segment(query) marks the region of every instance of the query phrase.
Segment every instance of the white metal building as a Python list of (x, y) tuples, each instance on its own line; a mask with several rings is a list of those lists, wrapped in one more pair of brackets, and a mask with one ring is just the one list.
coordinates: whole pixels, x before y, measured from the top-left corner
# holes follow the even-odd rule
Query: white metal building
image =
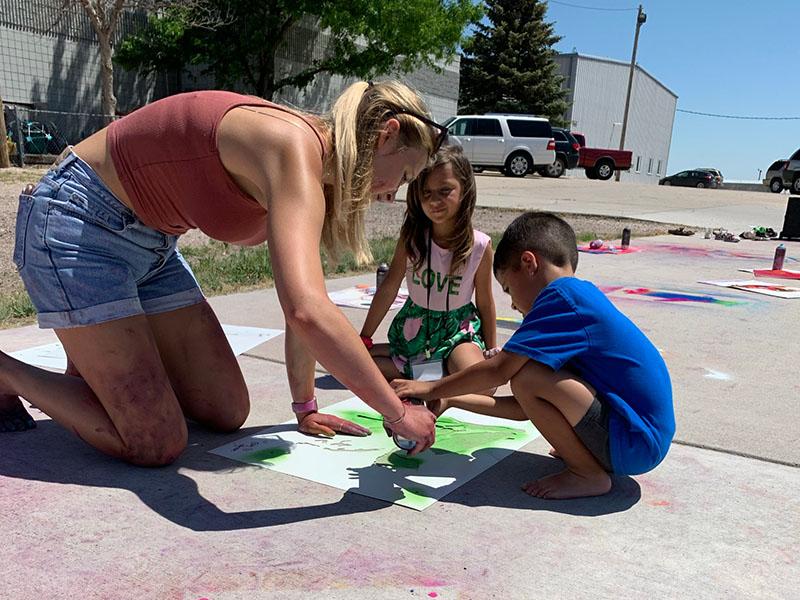
[[(589, 147), (619, 148), (630, 67), (631, 63), (573, 53), (559, 55), (554, 59), (565, 79), (563, 87), (569, 89), (568, 101), (570, 105), (564, 116), (573, 131), (584, 133)], [(633, 151), (633, 164), (629, 172), (622, 172), (622, 180), (646, 183), (655, 183), (666, 174), (678, 96), (637, 64), (634, 73), (625, 145), (625, 149)], [(570, 172), (575, 176), (584, 177), (583, 170), (577, 169)]]

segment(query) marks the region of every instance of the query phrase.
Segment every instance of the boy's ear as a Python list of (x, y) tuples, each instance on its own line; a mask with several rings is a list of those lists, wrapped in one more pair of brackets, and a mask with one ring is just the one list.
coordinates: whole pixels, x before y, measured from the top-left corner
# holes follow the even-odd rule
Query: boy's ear
[(535, 275), (538, 270), (539, 266), (537, 256), (532, 252), (526, 249), (520, 256), (520, 266), (524, 269), (527, 274), (531, 276)]

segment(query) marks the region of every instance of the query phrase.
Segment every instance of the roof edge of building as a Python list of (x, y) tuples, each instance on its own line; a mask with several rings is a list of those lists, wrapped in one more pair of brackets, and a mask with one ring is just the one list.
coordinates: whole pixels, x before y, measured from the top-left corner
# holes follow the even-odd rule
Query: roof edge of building
[[(577, 52), (571, 52), (567, 53), (559, 53), (558, 56), (567, 57), (576, 57), (579, 59), (585, 59), (594, 61), (620, 65), (626, 67), (630, 67), (630, 62), (620, 61), (620, 60), (584, 54)], [(678, 99), (678, 95), (663, 83), (646, 70), (637, 61), (636, 65), (636, 69), (640, 71), (646, 75), (676, 99)]]

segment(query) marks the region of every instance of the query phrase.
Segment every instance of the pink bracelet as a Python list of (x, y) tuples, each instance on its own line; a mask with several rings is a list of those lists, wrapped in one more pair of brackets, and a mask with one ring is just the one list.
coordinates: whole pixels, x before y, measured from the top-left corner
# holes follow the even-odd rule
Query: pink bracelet
[(310, 399), (304, 402), (291, 402), (292, 411), (297, 414), (317, 411), (318, 407), (316, 398), (315, 396)]
[(368, 336), (365, 336), (361, 335), (360, 337), (362, 342), (368, 350), (372, 348), (374, 345), (372, 338)]

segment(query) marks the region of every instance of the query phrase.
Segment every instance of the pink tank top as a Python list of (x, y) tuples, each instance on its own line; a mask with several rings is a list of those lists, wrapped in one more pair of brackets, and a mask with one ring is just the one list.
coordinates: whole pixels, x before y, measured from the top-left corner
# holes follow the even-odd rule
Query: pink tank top
[[(267, 212), (260, 204), (237, 185), (221, 162), (217, 146), (217, 128), (224, 115), (231, 109), (241, 106), (268, 106), (291, 112), (280, 106), (258, 98), (224, 91), (202, 91), (174, 95), (147, 105), (108, 126), (108, 139), (111, 156), (121, 183), (131, 201), (135, 214), (147, 225), (168, 234), (179, 235), (196, 227), (215, 240), (253, 245), (265, 242), (267, 235)], [(319, 139), (324, 159), (324, 142), (314, 127), (309, 125)]]
[[(410, 297), (416, 305), (438, 311), (446, 311), (449, 304), (450, 311), (471, 303), (475, 287), (474, 282), (476, 273), (484, 253), (490, 242), (490, 237), (484, 233), (473, 229), (474, 241), (472, 251), (465, 265), (460, 268), (458, 273), (451, 276), (449, 273), (452, 257), (450, 250), (439, 247), (435, 242), (431, 243), (430, 271), (428, 271), (427, 259), (423, 263), (419, 271), (415, 272), (410, 260), (407, 264), (406, 282)], [(428, 290), (430, 286), (430, 304), (428, 307)]]

